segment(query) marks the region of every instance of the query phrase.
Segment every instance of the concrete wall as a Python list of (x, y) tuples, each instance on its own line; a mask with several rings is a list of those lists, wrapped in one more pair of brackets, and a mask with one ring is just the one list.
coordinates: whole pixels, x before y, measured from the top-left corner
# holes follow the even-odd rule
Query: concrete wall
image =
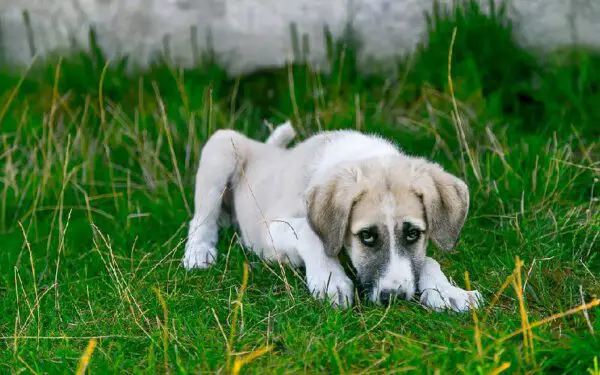
[[(144, 66), (166, 48), (174, 61), (187, 65), (193, 64), (195, 57), (203, 50), (212, 48), (221, 62), (227, 63), (232, 74), (251, 71), (261, 67), (282, 65), (293, 55), (290, 24), (295, 23), (299, 35), (305, 35), (310, 45), (310, 60), (317, 65), (325, 62), (323, 29), (326, 24), (334, 36), (340, 37), (348, 24), (352, 24), (366, 45), (360, 57), (364, 62), (371, 58), (385, 60), (395, 55), (409, 53), (423, 36), (425, 28), (424, 13), (432, 8), (432, 0), (0, 0), (0, 41), (4, 58), (11, 63), (26, 64), (31, 61), (32, 48), (42, 56), (52, 51), (67, 51), (75, 44), (87, 47), (90, 24), (96, 27), (100, 44), (111, 57), (128, 54), (135, 64)], [(543, 50), (578, 43), (600, 48), (600, 0), (509, 0), (510, 17), (514, 22), (518, 40), (525, 46)], [(441, 0), (441, 4), (450, 4), (452, 0)]]

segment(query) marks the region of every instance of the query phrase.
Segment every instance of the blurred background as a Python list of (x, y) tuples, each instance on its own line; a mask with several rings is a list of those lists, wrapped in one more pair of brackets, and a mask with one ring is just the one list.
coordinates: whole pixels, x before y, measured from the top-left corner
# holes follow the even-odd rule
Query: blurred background
[[(126, 56), (135, 66), (147, 66), (158, 57), (165, 55), (173, 61), (188, 67), (197, 63), (199, 54), (210, 51), (230, 73), (250, 72), (260, 68), (278, 66), (300, 57), (293, 47), (292, 38), (299, 46), (310, 44), (310, 50), (302, 57), (310, 61), (314, 67), (326, 66), (326, 52), (323, 44), (325, 27), (329, 30), (334, 38), (341, 38), (350, 27), (363, 46), (358, 58), (364, 68), (374, 59), (382, 63), (414, 51), (418, 43), (426, 37), (427, 26), (424, 14), (433, 10), (434, 0), (299, 0), (291, 1), (269, 0), (2, 0), (0, 7), (0, 54), (8, 63), (27, 65), (33, 56), (72, 50), (89, 50), (89, 30), (93, 27), (97, 34), (97, 42), (109, 59)], [(574, 45), (600, 47), (600, 2), (592, 0), (477, 0), (485, 14), (493, 7), (504, 6), (519, 44), (532, 50), (543, 51)], [(452, 7), (461, 2), (442, 0), (438, 4)]]

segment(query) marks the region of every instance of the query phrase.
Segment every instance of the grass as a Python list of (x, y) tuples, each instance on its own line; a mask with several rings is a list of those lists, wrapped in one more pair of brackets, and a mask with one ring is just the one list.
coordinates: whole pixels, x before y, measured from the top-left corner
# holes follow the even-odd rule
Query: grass
[[(473, 5), (452, 13), (439, 9), (430, 17), (429, 44), (420, 47), (412, 58), (399, 64), (398, 78), (359, 74), (354, 56), (358, 46), (330, 43), (333, 67), (331, 74), (319, 74), (302, 64), (230, 79), (219, 66), (209, 61), (194, 69), (178, 70), (163, 62), (144, 73), (125, 75), (125, 62), (106, 63), (100, 51), (40, 62), (25, 73), (5, 69), (0, 80), (1, 167), (0, 336), (0, 373), (69, 373), (87, 370), (94, 373), (204, 373), (208, 372), (305, 373), (417, 372), (432, 373), (598, 373), (600, 268), (599, 151), (600, 58), (585, 51), (558, 51), (543, 62), (515, 45), (501, 9), (486, 17)], [(319, 129), (353, 128), (382, 134), (398, 142), (408, 152), (436, 160), (468, 182), (473, 203), (457, 251), (447, 255), (429, 248), (456, 284), (481, 290), (488, 304), (474, 314), (427, 312), (415, 302), (400, 302), (387, 309), (361, 302), (349, 311), (337, 311), (311, 299), (296, 271), (264, 263), (240, 247), (231, 229), (221, 235), (219, 264), (207, 271), (186, 272), (179, 266), (192, 203), (193, 179), (202, 144), (216, 128), (235, 128), (261, 140), (269, 133), (263, 119), (276, 123), (291, 118), (304, 137)], [(448, 56), (455, 27), (451, 77), (448, 81)]]

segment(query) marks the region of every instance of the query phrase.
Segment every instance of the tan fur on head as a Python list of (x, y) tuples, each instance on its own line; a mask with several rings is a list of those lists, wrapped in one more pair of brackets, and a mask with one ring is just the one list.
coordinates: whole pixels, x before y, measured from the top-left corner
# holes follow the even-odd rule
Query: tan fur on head
[(308, 219), (310, 225), (323, 243), (327, 255), (332, 256), (337, 256), (343, 247), (345, 235), (348, 227), (348, 222), (354, 203), (360, 198), (361, 192), (360, 186), (357, 184), (359, 171), (351, 168), (343, 168), (325, 183), (314, 187), (310, 191), (307, 197)]
[[(327, 182), (312, 189), (308, 196), (308, 214), (309, 222), (324, 244), (328, 255), (337, 255), (343, 246), (354, 204), (367, 192), (374, 198), (381, 199), (383, 191), (387, 189), (384, 182), (386, 178), (400, 180), (412, 175), (412, 189), (422, 199), (428, 230), (433, 241), (441, 250), (448, 251), (453, 249), (459, 237), (467, 215), (469, 206), (469, 193), (467, 185), (459, 178), (446, 172), (437, 164), (421, 159), (413, 160), (413, 171), (409, 172), (409, 165), (404, 160), (399, 163), (396, 159), (390, 172), (364, 163), (342, 169), (329, 178)], [(410, 201), (409, 197), (403, 197), (401, 185), (394, 184), (393, 193), (398, 199), (398, 203), (406, 209)], [(375, 204), (371, 204), (370, 210), (377, 209)], [(362, 215), (356, 215), (359, 222)], [(411, 217), (419, 216), (412, 213)]]
[(441, 250), (450, 251), (455, 247), (467, 215), (469, 207), (469, 191), (467, 185), (460, 179), (444, 171), (439, 165), (422, 160), (416, 167), (417, 177), (415, 184), (415, 189), (422, 197), (426, 212), (428, 224), (430, 228), (431, 237), (434, 242)]

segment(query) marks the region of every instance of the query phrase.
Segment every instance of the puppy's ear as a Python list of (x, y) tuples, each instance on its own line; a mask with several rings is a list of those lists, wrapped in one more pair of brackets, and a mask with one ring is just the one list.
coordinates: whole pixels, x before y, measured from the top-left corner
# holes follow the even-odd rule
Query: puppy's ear
[(325, 183), (317, 185), (310, 190), (307, 197), (308, 220), (311, 227), (319, 237), (323, 243), (326, 254), (330, 256), (337, 256), (343, 247), (345, 237), (352, 208), (355, 202), (359, 199), (360, 191), (357, 171), (346, 169), (329, 178)]
[(444, 171), (439, 165), (427, 162), (423, 162), (419, 169), (421, 173), (417, 179), (416, 187), (422, 197), (425, 208), (428, 223), (432, 239), (441, 250), (448, 251), (453, 249), (457, 243), (469, 209), (469, 191), (467, 185), (460, 179)]

